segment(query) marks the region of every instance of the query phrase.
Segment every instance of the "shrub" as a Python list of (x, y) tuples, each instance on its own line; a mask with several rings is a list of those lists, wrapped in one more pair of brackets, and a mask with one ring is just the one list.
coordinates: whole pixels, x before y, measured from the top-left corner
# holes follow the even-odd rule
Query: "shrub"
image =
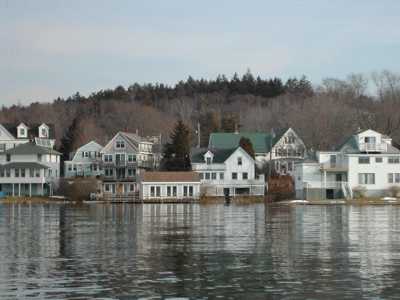
[(400, 186), (391, 186), (388, 190), (387, 192), (388, 196), (393, 197), (399, 197), (400, 195)]
[(366, 188), (362, 186), (358, 186), (353, 189), (353, 194), (354, 198), (364, 198), (366, 195)]

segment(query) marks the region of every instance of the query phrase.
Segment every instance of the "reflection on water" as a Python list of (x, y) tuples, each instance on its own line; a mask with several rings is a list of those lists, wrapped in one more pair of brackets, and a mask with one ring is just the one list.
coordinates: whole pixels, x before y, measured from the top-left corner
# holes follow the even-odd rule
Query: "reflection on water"
[(187, 299), (223, 298), (234, 299), (312, 299), (398, 298), (400, 287), (397, 283), (400, 278), (400, 208), (390, 206), (374, 207), (320, 206), (266, 207), (262, 204), (245, 206), (201, 205), (104, 205), (99, 204), (79, 207), (60, 205), (0, 205), (0, 299), (27, 298), (46, 299), (165, 299), (176, 297)]

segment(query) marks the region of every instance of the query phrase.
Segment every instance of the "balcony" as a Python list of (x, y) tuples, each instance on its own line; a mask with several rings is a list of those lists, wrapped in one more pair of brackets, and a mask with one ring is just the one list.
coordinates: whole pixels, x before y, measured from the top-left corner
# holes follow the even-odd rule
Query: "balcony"
[(329, 172), (347, 172), (348, 170), (348, 166), (346, 162), (342, 161), (339, 161), (335, 163), (333, 162), (322, 163), (321, 166), (321, 170)]
[(347, 185), (349, 183), (346, 181), (325, 181), (327, 182), (321, 181), (307, 181), (303, 183), (303, 187), (305, 188), (309, 188), (328, 189), (342, 189), (343, 185)]
[(387, 152), (387, 148), (388, 144), (386, 143), (360, 143), (359, 146), (359, 150), (362, 152)]

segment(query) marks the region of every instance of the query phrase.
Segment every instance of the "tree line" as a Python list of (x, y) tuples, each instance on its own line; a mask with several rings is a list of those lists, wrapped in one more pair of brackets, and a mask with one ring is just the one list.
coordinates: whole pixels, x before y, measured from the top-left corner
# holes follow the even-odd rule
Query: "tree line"
[(254, 75), (249, 71), (241, 76), (235, 74), (229, 79), (223, 74), (212, 80), (189, 78), (172, 86), (161, 84), (134, 84), (126, 88), (119, 86), (114, 89), (101, 90), (86, 97), (78, 93), (66, 98), (58, 98), (49, 104), (36, 102), (26, 106), (16, 105), (8, 107), (3, 106), (0, 112), (0, 123), (17, 123), (22, 121), (28, 123), (46, 122), (55, 124), (57, 147), (67, 159), (69, 153), (90, 140), (94, 140), (104, 145), (118, 131), (138, 132), (142, 136), (161, 134), (163, 143), (170, 142), (170, 135), (177, 121), (181, 120), (189, 129), (188, 136), (191, 146), (197, 145), (196, 130), (200, 122), (200, 146), (207, 146), (209, 134), (214, 131), (265, 131), (278, 130), (289, 126), (295, 129), (309, 148), (326, 150), (339, 143), (345, 138), (359, 129), (371, 128), (393, 137), (395, 141), (400, 141), (400, 77), (397, 73), (385, 71), (368, 74), (351, 74), (346, 79), (327, 78), (318, 85), (312, 84), (306, 77), (292, 78), (285, 81), (277, 77), (263, 78)]

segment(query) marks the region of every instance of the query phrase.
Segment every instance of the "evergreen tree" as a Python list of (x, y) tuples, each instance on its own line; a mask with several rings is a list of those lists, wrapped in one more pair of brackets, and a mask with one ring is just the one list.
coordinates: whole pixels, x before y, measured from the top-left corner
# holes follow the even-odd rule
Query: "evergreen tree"
[(63, 171), (64, 164), (63, 162), (70, 159), (70, 153), (73, 152), (73, 145), (76, 134), (76, 130), (78, 129), (79, 117), (75, 117), (72, 122), (72, 123), (65, 132), (62, 138), (61, 139), (61, 145), (58, 151), (62, 153), (61, 160), (61, 173), (63, 174), (64, 169)]
[(187, 171), (191, 169), (190, 158), (190, 132), (187, 126), (179, 119), (170, 137), (170, 142), (165, 145), (162, 166), (163, 169), (169, 171)]
[(239, 142), (239, 146), (245, 150), (253, 159), (255, 158), (255, 154), (252, 143), (251, 143), (250, 139), (243, 137), (242, 136)]

